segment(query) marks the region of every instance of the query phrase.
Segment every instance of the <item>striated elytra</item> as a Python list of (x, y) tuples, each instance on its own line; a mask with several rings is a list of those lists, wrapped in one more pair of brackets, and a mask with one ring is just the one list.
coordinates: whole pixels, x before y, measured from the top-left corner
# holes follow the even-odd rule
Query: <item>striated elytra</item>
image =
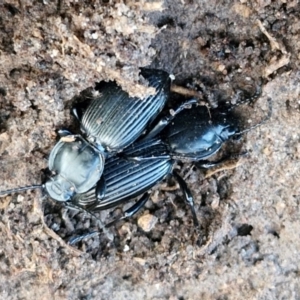
[(169, 96), (171, 80), (169, 74), (161, 70), (142, 69), (141, 74), (156, 91), (154, 95), (150, 95), (144, 99), (140, 99), (135, 97), (129, 97), (128, 93), (124, 91), (114, 82), (102, 82), (95, 87), (99, 91), (100, 96), (93, 99), (85, 110), (78, 106), (73, 108), (73, 113), (80, 122), (81, 128), (89, 140), (96, 144), (99, 149), (108, 152), (119, 152), (135, 141), (163, 109)]

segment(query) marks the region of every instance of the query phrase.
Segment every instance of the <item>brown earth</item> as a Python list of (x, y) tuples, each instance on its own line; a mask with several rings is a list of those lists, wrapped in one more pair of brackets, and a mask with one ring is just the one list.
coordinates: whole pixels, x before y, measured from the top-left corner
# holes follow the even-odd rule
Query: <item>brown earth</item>
[[(299, 205), (300, 197), (300, 146), (299, 111), (300, 8), (297, 0), (215, 1), (211, 0), (143, 1), (23, 1), (0, 1), (0, 148), (1, 180), (0, 190), (40, 182), (42, 169), (48, 165), (46, 159), (57, 139), (56, 130), (60, 128), (76, 128), (69, 111), (73, 97), (100, 80), (115, 80), (132, 95), (142, 95), (149, 92), (138, 75), (138, 68), (147, 65), (165, 70), (176, 75), (175, 84), (198, 86), (204, 98), (214, 105), (223, 100), (235, 99), (238, 94), (262, 84), (262, 95), (253, 108), (241, 107), (245, 122), (254, 123), (266, 113), (266, 99), (273, 98), (273, 115), (268, 123), (248, 133), (239, 142), (229, 142), (223, 152), (247, 151), (248, 155), (237, 168), (218, 172), (206, 178), (204, 173), (188, 163), (178, 165), (194, 195), (198, 214), (202, 227), (201, 233), (194, 231), (190, 213), (182, 200), (181, 194), (171, 179), (153, 189), (151, 200), (137, 216), (116, 226), (107, 234), (96, 236), (71, 247), (64, 242), (79, 230), (95, 230), (96, 222), (83, 212), (68, 211), (36, 191), (17, 194), (1, 198), (0, 241), (0, 299), (300, 299), (299, 273), (300, 263)], [(140, 228), (148, 213), (158, 219), (156, 225), (147, 233)], [(98, 216), (104, 221), (110, 219), (109, 213), (105, 211)]]

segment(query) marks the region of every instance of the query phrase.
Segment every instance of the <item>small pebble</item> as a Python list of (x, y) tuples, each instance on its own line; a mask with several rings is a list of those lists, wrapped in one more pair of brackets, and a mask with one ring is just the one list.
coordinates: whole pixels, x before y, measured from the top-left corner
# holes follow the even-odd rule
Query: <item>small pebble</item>
[(149, 232), (154, 227), (158, 220), (158, 218), (153, 215), (149, 214), (148, 214), (141, 216), (138, 220), (138, 224), (145, 232)]

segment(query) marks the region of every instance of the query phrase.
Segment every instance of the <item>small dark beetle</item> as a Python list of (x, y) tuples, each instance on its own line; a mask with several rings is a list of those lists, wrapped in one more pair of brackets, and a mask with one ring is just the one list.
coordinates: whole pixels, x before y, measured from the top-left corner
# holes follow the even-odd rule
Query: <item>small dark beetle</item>
[[(244, 130), (240, 129), (240, 118), (234, 112), (227, 109), (213, 109), (208, 111), (207, 107), (198, 106), (178, 112), (178, 116), (168, 116), (162, 121), (144, 138), (124, 150), (121, 157), (112, 157), (106, 161), (102, 180), (93, 188), (84, 194), (76, 194), (70, 202), (91, 212), (109, 208), (146, 192), (169, 174), (173, 175), (181, 187), (185, 200), (191, 208), (195, 225), (199, 226), (197, 218), (192, 195), (185, 182), (177, 173), (173, 171), (173, 166), (176, 159), (185, 159), (191, 161), (197, 161), (200, 166), (207, 168), (217, 165), (221, 162), (212, 162), (205, 160), (217, 152), (225, 141), (232, 137), (240, 135), (262, 124), (270, 118), (272, 109), (271, 100), (269, 100), (269, 113), (260, 123)], [(131, 216), (139, 210), (146, 202), (148, 198), (147, 192), (137, 203), (126, 211), (121, 219)], [(120, 219), (106, 225), (109, 226)], [(153, 137), (160, 133), (157, 137)]]
[(161, 111), (165, 105), (170, 91), (170, 77), (168, 73), (160, 70), (142, 69), (140, 74), (149, 81), (149, 86), (154, 87), (156, 91), (154, 95), (141, 99), (135, 97), (131, 97), (114, 82), (102, 83), (97, 85), (100, 95), (94, 99), (84, 108), (80, 105), (73, 108), (73, 113), (80, 122), (81, 129), (86, 138), (79, 135), (73, 135), (67, 131), (60, 131), (61, 138), (51, 152), (49, 159), (49, 169), (51, 173), (45, 184), (31, 186), (0, 192), (0, 195), (6, 194), (28, 189), (41, 188), (45, 189), (51, 198), (58, 201), (66, 201), (71, 199), (74, 194), (86, 192), (94, 186), (99, 180), (102, 174), (103, 169), (106, 156), (112, 155), (113, 153), (121, 151), (135, 141)]

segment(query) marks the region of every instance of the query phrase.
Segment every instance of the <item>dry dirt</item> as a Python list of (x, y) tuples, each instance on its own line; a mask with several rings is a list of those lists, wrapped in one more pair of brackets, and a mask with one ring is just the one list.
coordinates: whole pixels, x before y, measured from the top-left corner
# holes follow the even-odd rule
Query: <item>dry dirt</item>
[[(247, 151), (248, 155), (238, 167), (232, 170), (223, 170), (206, 178), (204, 173), (188, 163), (177, 164), (193, 193), (202, 229), (200, 233), (194, 231), (190, 212), (182, 201), (181, 194), (171, 179), (155, 187), (145, 209), (132, 219), (117, 225), (106, 235), (101, 234), (71, 247), (65, 242), (76, 233), (95, 229), (96, 222), (83, 212), (66, 211), (60, 204), (55, 203), (36, 190), (0, 198), (0, 299), (231, 299), (300, 299), (300, 232), (300, 170), (300, 104), (299, 100), (300, 18), (300, 6), (297, 0), (217, 1), (213, 0), (117, 1), (106, 0), (92, 1), (59, 0), (37, 1), (0, 0), (0, 166), (0, 190), (41, 182), (41, 170), (47, 166), (47, 157), (57, 139), (56, 130), (63, 127), (77, 129), (69, 111), (73, 97), (100, 80), (115, 80), (132, 95), (141, 95), (149, 92), (138, 75), (138, 68), (147, 65), (165, 70), (176, 75), (176, 84), (197, 86), (203, 94), (203, 99), (214, 105), (223, 100), (233, 99), (243, 91), (262, 85), (262, 95), (253, 108), (241, 107), (245, 122), (254, 122), (266, 112), (266, 99), (273, 98), (273, 115), (268, 123), (248, 133), (239, 142), (229, 142), (223, 153), (234, 150)], [(146, 234), (139, 225), (148, 213), (158, 219), (156, 225)], [(98, 216), (105, 221), (112, 216), (105, 210)]]

